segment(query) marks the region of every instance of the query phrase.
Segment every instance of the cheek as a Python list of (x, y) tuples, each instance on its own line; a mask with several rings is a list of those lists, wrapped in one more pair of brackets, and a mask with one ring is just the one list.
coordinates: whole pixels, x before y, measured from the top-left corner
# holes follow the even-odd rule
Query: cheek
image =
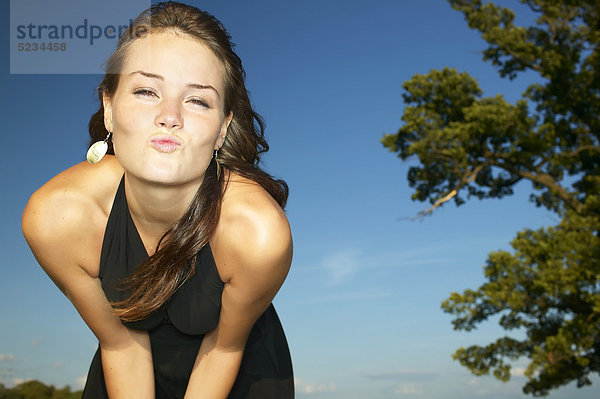
[(127, 147), (126, 141), (124, 142), (121, 132), (116, 134), (114, 132), (112, 137), (113, 143), (113, 147), (115, 155), (119, 158), (122, 153), (127, 152)]
[(132, 147), (135, 141), (142, 139), (142, 132), (146, 131), (152, 127), (146, 126), (147, 117), (141, 116), (139, 107), (130, 109), (126, 107), (120, 107), (117, 112), (113, 114), (114, 131), (113, 132), (113, 142), (115, 147), (126, 148)]
[(126, 118), (120, 122), (122, 123), (116, 123), (112, 138), (115, 151), (115, 153), (130, 154), (139, 151), (141, 137), (136, 134), (137, 129), (135, 124), (130, 124), (131, 121)]
[(140, 126), (140, 123), (144, 116), (143, 113), (144, 110), (140, 107), (136, 107), (124, 105), (122, 105), (117, 108), (113, 110), (113, 119), (116, 129), (120, 129), (126, 131), (130, 130), (136, 126)]
[(190, 123), (188, 132), (194, 136), (193, 139), (194, 143), (198, 146), (207, 147), (211, 147), (215, 145), (219, 138), (221, 134), (222, 130), (222, 124), (220, 120), (204, 120), (197, 123), (191, 124)]

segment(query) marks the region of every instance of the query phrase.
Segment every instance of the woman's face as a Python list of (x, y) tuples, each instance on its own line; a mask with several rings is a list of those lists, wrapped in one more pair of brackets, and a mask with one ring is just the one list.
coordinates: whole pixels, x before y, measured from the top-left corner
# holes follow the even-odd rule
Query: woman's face
[(224, 69), (219, 59), (200, 41), (187, 35), (170, 31), (151, 34), (134, 41), (130, 46), (125, 57), (117, 89), (111, 97), (104, 96), (105, 122), (107, 130), (112, 132), (115, 155), (127, 173), (147, 182), (170, 184), (200, 183), (213, 155), (213, 151), (222, 145), (232, 115), (224, 115)]

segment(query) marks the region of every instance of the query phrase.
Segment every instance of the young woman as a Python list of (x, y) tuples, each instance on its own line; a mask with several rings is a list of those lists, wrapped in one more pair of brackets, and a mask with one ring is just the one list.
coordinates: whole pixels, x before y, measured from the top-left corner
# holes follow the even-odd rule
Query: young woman
[(292, 243), (289, 225), (282, 209), (287, 199), (287, 184), (272, 178), (258, 167), (260, 153), (268, 150), (260, 117), (253, 111), (244, 84), (244, 71), (223, 26), (214, 17), (191, 6), (172, 2), (156, 4), (141, 14), (119, 40), (118, 47), (107, 63), (107, 72), (98, 89), (101, 106), (89, 123), (92, 145), (88, 160), (63, 172), (41, 187), (29, 200), (22, 219), (23, 232), (40, 265), (74, 305), (97, 338), (100, 346), (91, 364), (83, 398), (292, 398), (294, 394), (291, 362), (285, 336), (271, 302), (288, 273), (292, 257)]

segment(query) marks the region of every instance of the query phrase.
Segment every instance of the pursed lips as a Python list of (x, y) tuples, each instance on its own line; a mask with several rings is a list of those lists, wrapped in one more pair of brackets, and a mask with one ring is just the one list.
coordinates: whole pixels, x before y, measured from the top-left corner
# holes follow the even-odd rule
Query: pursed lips
[(150, 143), (156, 150), (160, 152), (169, 153), (174, 151), (181, 146), (181, 141), (174, 136), (166, 134), (157, 134), (151, 138)]

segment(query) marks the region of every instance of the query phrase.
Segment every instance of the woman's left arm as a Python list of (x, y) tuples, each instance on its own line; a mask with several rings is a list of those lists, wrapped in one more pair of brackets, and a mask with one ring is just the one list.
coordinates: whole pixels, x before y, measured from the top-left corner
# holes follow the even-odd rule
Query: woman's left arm
[(208, 399), (227, 398), (237, 376), (247, 338), (255, 322), (269, 305), (285, 279), (290, 268), (292, 256), (292, 243), (290, 230), (286, 217), (278, 207), (258, 207), (252, 206), (236, 212), (222, 213), (220, 222), (211, 244), (212, 249), (220, 271), (226, 282), (223, 290), (220, 317), (217, 327), (205, 335), (195, 362), (185, 395), (185, 399), (198, 398)]

